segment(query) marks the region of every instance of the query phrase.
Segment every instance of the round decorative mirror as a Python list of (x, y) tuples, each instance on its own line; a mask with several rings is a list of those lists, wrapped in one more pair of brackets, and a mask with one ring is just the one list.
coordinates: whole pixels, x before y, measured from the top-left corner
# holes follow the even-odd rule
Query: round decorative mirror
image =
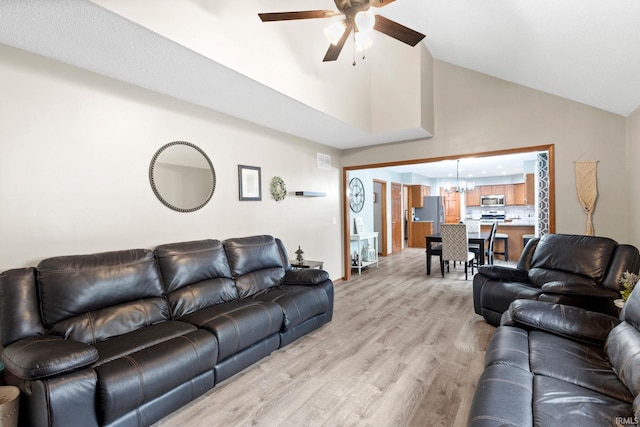
[(190, 212), (200, 209), (208, 203), (214, 193), (216, 182), (215, 171), (211, 161), (204, 151), (192, 143), (181, 141), (176, 141), (165, 145), (158, 150), (153, 157), (149, 169), (149, 178), (153, 190), (158, 199), (169, 208), (182, 212)]

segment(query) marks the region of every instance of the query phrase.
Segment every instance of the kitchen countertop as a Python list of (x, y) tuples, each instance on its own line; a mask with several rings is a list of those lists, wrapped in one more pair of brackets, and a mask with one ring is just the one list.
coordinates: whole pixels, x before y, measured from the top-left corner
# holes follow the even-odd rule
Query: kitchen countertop
[[(519, 219), (513, 219), (515, 220), (501, 221), (496, 221), (499, 227), (500, 226), (535, 226), (535, 221), (533, 220)], [(481, 221), (481, 225), (490, 225), (495, 221)]]

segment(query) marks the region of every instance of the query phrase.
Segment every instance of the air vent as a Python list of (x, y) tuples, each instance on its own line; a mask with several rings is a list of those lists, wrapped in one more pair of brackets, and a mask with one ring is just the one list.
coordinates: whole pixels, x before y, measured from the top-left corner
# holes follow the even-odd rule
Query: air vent
[(331, 156), (326, 154), (318, 153), (317, 154), (317, 167), (320, 169), (331, 170)]

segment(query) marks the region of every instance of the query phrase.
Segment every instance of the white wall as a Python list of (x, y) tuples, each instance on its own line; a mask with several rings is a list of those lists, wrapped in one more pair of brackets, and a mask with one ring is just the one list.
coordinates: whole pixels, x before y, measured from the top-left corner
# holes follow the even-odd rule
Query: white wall
[[(300, 244), (307, 259), (323, 260), (332, 278), (342, 278), (340, 154), (337, 150), (266, 129), (164, 96), (12, 48), (0, 44), (0, 245), (0, 270), (34, 265), (44, 257), (134, 248), (151, 248), (158, 244), (206, 238), (222, 239), (257, 234), (271, 234), (283, 240), (291, 256)], [(176, 139), (196, 144), (207, 153), (216, 169), (217, 184), (214, 196), (203, 209), (190, 213), (176, 212), (162, 205), (152, 192), (148, 176), (149, 163), (157, 149)], [(239, 202), (238, 196), (237, 164), (262, 167), (263, 200), (259, 202)], [(290, 191), (301, 190), (327, 192), (325, 198), (306, 198), (289, 195), (284, 201), (274, 202), (269, 193), (269, 181), (276, 175), (282, 177)], [(329, 171), (316, 168), (316, 152), (332, 155), (333, 168)]]
[(640, 149), (640, 106), (627, 118), (627, 161), (626, 165), (627, 173), (626, 180), (629, 184), (628, 185), (627, 199), (629, 204), (629, 242), (640, 248)]
[(576, 194), (573, 162), (578, 159), (598, 161), (598, 184), (599, 196), (594, 214), (595, 234), (610, 237), (620, 242), (629, 242), (628, 228), (629, 218), (628, 187), (625, 170), (627, 147), (625, 136), (626, 122), (624, 117), (488, 76), (439, 61), (434, 61), (434, 91), (435, 133), (434, 138), (347, 150), (342, 157), (344, 166), (375, 164), (415, 159), (427, 159), (551, 144), (555, 144), (556, 233), (584, 234), (586, 221)]

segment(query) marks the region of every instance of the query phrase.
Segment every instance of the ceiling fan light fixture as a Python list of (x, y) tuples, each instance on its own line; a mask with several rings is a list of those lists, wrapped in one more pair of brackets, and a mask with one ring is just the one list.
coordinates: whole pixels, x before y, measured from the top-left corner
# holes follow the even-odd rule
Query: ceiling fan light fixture
[(356, 14), (355, 19), (355, 23), (357, 28), (359, 32), (364, 33), (368, 33), (372, 31), (374, 27), (375, 23), (375, 16), (372, 12), (368, 11), (361, 11)]
[(356, 50), (361, 51), (365, 50), (373, 44), (373, 41), (368, 33), (358, 32), (356, 32), (354, 37), (355, 39), (355, 44)]
[(325, 28), (324, 33), (327, 38), (333, 45), (337, 45), (343, 34), (346, 29), (346, 25), (344, 21), (338, 21), (329, 26), (330, 27)]

